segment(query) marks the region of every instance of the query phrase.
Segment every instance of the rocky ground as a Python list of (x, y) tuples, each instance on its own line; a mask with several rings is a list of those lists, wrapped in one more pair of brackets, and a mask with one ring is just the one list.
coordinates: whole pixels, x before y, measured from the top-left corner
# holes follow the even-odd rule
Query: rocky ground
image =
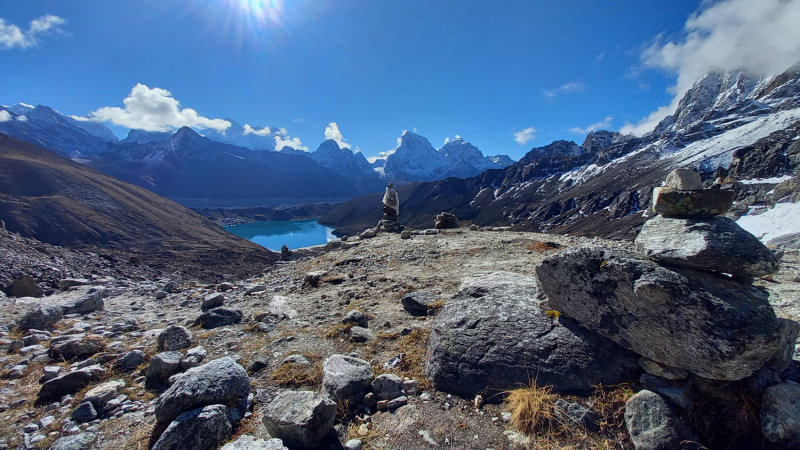
[[(332, 355), (349, 355), (368, 362), (373, 375), (395, 374), (405, 381), (406, 394), (384, 411), (383, 405), (337, 405), (336, 425), (319, 448), (339, 448), (350, 439), (360, 439), (365, 448), (403, 449), (634, 448), (623, 421), (624, 401), (640, 388), (638, 381), (582, 393), (582, 398), (558, 394), (561, 399), (594, 411), (600, 424), (590, 430), (576, 423), (527, 437), (511, 429), (501, 395), (487, 393), (484, 402), (436, 391), (424, 374), (423, 363), (433, 323), (445, 302), (457, 293), (463, 280), (474, 273), (504, 271), (531, 276), (544, 259), (562, 249), (600, 240), (520, 232), (456, 229), (416, 233), (407, 240), (396, 234), (381, 234), (374, 238), (330, 245), (324, 253), (281, 262), (245, 280), (205, 285), (188, 278), (168, 277), (148, 267), (49, 246), (0, 231), (0, 275), (4, 286), (24, 275), (32, 275), (48, 296), (41, 299), (0, 297), (0, 345), (0, 368), (0, 448), (48, 448), (60, 438), (87, 439), (86, 448), (145, 449), (152, 435), (164, 431), (170, 384), (188, 383), (196, 365), (229, 357), (248, 371), (251, 401), (230, 406), (231, 417), (240, 408), (233, 428), (220, 443), (245, 435), (269, 439), (262, 418), (281, 388), (331, 391), (328, 381), (323, 387), (323, 362)], [(778, 316), (800, 320), (798, 301), (800, 260), (796, 251), (785, 252), (779, 272), (766, 279), (756, 279), (755, 285), (767, 290)], [(24, 315), (37, 302), (62, 305), (63, 318), (48, 324), (47, 311), (35, 317)], [(44, 381), (81, 371), (86, 381), (43, 385)], [(429, 293), (422, 304), (403, 305), (403, 297), (421, 291)], [(44, 325), (26, 333), (14, 323), (24, 318)], [(612, 249), (632, 250), (633, 244), (625, 241), (601, 241)], [(219, 313), (200, 315), (221, 302), (228, 313)], [(80, 278), (62, 285), (58, 281), (65, 278)], [(181, 353), (163, 354), (169, 348)], [(209, 410), (210, 421), (217, 412)]]

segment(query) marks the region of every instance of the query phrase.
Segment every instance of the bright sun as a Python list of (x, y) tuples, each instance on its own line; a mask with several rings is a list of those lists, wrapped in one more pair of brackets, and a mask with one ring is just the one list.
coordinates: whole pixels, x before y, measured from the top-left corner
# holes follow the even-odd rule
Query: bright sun
[(245, 13), (254, 18), (261, 21), (271, 21), (276, 23), (280, 23), (280, 18), (284, 8), (284, 0), (232, 0), (238, 3)]

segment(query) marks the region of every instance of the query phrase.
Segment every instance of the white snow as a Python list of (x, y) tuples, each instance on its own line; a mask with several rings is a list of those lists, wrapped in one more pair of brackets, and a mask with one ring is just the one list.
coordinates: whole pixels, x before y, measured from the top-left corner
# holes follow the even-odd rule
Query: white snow
[(788, 234), (800, 232), (800, 204), (788, 202), (789, 203), (778, 203), (771, 209), (761, 214), (755, 215), (746, 215), (737, 220), (737, 224), (764, 242)]
[(790, 175), (783, 175), (785, 176), (760, 179), (759, 178), (753, 179), (743, 180), (739, 180), (739, 183), (746, 184), (776, 184), (795, 178)]

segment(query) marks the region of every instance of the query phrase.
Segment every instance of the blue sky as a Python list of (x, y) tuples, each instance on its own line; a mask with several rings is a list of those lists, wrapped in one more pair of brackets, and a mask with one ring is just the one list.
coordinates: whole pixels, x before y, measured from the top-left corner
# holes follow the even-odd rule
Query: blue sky
[[(0, 12), (0, 104), (23, 103), (48, 105), (65, 114), (85, 116), (104, 107), (120, 107), (137, 84), (168, 91), (181, 105), (210, 120), (228, 117), (253, 127), (284, 127), (313, 151), (323, 140), (327, 123), (336, 122), (345, 140), (371, 157), (394, 147), (403, 129), (415, 130), (437, 147), (457, 133), (487, 154), (507, 154), (516, 159), (532, 148), (561, 138), (582, 142), (590, 125), (616, 130), (674, 102), (682, 80), (693, 76), (688, 63), (673, 60), (670, 45), (686, 50), (691, 34), (686, 19), (722, 4), (742, 7), (746, 0), (727, 0), (719, 2), (634, 0), (440, 1), (362, 1), (158, 0), (124, 1), (2, 0)], [(777, 67), (799, 54), (795, 45), (770, 64)], [(796, 7), (799, 1), (760, 0), (777, 8)], [(127, 134), (126, 127), (111, 126), (117, 134)], [(158, 102), (164, 91), (148, 91)]]

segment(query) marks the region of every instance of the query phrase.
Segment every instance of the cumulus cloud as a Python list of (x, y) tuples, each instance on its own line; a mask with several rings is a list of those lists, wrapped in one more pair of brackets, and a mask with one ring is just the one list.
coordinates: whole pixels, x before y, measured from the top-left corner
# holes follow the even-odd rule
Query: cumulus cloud
[(284, 147), (290, 147), (296, 150), (309, 151), (308, 147), (303, 145), (299, 137), (291, 138), (287, 136), (285, 140), (282, 135), (274, 136), (274, 138), (276, 143), (275, 147), (278, 151)]
[(338, 145), (340, 149), (350, 149), (351, 145), (345, 141), (341, 132), (336, 122), (330, 122), (326, 128), (324, 134), (326, 140), (334, 140)]
[(585, 128), (577, 127), (570, 128), (568, 131), (574, 134), (587, 134), (594, 131), (609, 128), (613, 119), (613, 116), (608, 116), (603, 120), (599, 122), (594, 123)]
[(682, 96), (706, 73), (715, 71), (741, 70), (754, 75), (768, 75), (781, 73), (800, 59), (800, 0), (725, 0), (716, 2), (704, 1), (701, 5), (701, 9), (691, 15), (686, 22), (680, 38), (666, 42), (661, 35), (641, 54), (644, 67), (663, 69), (676, 74), (676, 82), (669, 92), (674, 96), (670, 104), (661, 107), (635, 124), (627, 124), (620, 130), (624, 133), (642, 134), (652, 130), (664, 117), (674, 112)]
[(577, 93), (586, 90), (585, 84), (578, 82), (568, 82), (557, 88), (543, 91), (544, 96), (551, 99), (556, 98), (558, 95), (566, 93)]
[(0, 110), (0, 122), (5, 122), (10, 120), (11, 118), (10, 114), (8, 111), (4, 110)]
[(281, 136), (287, 136), (288, 134), (288, 132), (286, 128), (285, 127), (281, 127), (277, 129), (276, 134), (280, 135)]
[(245, 124), (243, 128), (244, 130), (243, 135), (253, 134), (259, 136), (268, 136), (271, 132), (270, 127), (264, 127), (260, 129), (253, 128), (249, 124)]
[(53, 32), (61, 31), (60, 26), (66, 23), (66, 19), (53, 15), (46, 15), (30, 22), (28, 30), (26, 31), (21, 30), (17, 25), (6, 22), (0, 17), (0, 49), (10, 49), (16, 47), (24, 49), (38, 45), (40, 37), (44, 36)]
[(180, 102), (168, 91), (160, 88), (152, 88), (140, 83), (135, 86), (128, 97), (123, 100), (124, 108), (114, 107), (103, 107), (89, 114), (89, 120), (104, 122), (108, 121), (116, 125), (153, 132), (163, 132), (186, 126), (201, 129), (212, 129), (222, 133), (231, 126), (231, 122), (221, 119), (210, 119), (199, 115), (193, 108), (181, 108)]
[(534, 140), (536, 135), (537, 130), (533, 127), (529, 127), (525, 129), (514, 133), (514, 137), (515, 141), (521, 145), (523, 145), (530, 141)]
[(28, 119), (29, 118), (25, 115), (20, 115), (16, 117), (16, 120), (22, 122), (26, 122)]

